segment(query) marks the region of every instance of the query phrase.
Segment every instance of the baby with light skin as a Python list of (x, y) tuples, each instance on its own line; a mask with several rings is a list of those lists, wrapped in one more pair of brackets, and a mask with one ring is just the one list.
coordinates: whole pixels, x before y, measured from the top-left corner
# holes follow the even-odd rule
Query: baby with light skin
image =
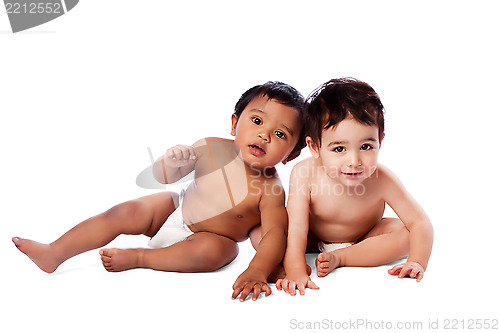
[[(384, 108), (378, 96), (370, 85), (352, 78), (330, 80), (311, 94), (306, 103), (306, 143), (313, 156), (298, 163), (291, 172), (289, 195), (287, 205), (289, 220), (287, 250), (284, 258), (285, 278), (277, 280), (277, 288), (295, 296), (297, 291), (303, 296), (306, 288), (319, 289), (309, 276), (309, 270), (305, 258), (305, 252), (321, 252), (316, 259), (317, 276), (324, 277), (338, 267), (347, 266), (372, 267), (387, 264), (408, 255), (406, 262), (393, 267), (387, 272), (401, 278), (408, 276), (421, 282), (428, 264), (433, 242), (433, 228), (427, 215), (388, 168), (378, 164), (378, 157), (384, 134)], [(399, 218), (384, 218), (385, 204), (392, 208)]]

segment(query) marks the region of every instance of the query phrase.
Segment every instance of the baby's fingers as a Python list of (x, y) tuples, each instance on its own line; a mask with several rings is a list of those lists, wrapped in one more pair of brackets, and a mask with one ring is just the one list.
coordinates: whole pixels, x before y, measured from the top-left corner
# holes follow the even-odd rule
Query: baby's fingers
[(168, 149), (165, 154), (166, 157), (175, 160), (183, 161), (196, 159), (196, 154), (194, 149), (192, 146), (178, 145)]
[(403, 277), (408, 276), (411, 278), (415, 278), (419, 283), (422, 279), (424, 274), (424, 270), (420, 264), (413, 262), (409, 263), (408, 263), (397, 265), (388, 270), (388, 273), (392, 275), (397, 276), (400, 278), (405, 278)]
[(388, 273), (391, 275), (399, 275), (400, 272), (404, 265), (405, 264), (400, 264), (398, 265), (397, 265), (388, 270)]
[[(241, 302), (244, 302), (249, 295), (254, 289), (251, 283), (247, 283), (243, 289), (242, 288), (241, 294), (239, 298), (240, 303)], [(260, 286), (259, 287), (260, 289)]]
[(290, 281), (288, 287), (288, 291), (290, 295), (295, 296), (296, 292), (296, 282), (294, 281)]
[(175, 154), (173, 148), (170, 148), (166, 150), (165, 155), (166, 158), (174, 158)]
[(300, 295), (305, 295), (305, 285), (302, 283), (297, 283), (297, 288), (299, 292)]
[(256, 284), (253, 289), (252, 294), (253, 292), (252, 300), (255, 301), (257, 300), (260, 294), (262, 288), (260, 284)]
[(172, 148), (173, 155), (172, 158), (174, 159), (181, 160), (183, 158), (183, 154), (182, 149), (178, 146), (176, 146)]
[(272, 291), (269, 285), (265, 284), (263, 287), (263, 289), (265, 292), (265, 297), (269, 297), (267, 296), (271, 295)]
[(401, 270), (398, 276), (398, 278), (404, 278), (405, 276), (409, 276), (413, 268), (411, 266), (405, 265)]
[(184, 161), (187, 161), (191, 159), (195, 159), (196, 158), (195, 153), (193, 147), (187, 146), (179, 146), (175, 151), (175, 155), (176, 159)]
[(282, 289), (282, 287), (283, 279), (278, 279), (276, 282), (276, 286), (277, 290), (281, 291)]
[(194, 148), (192, 146), (188, 146), (186, 151), (183, 153), (185, 153), (183, 157), (186, 159), (191, 159), (193, 160), (197, 158), (196, 155)]
[(261, 285), (260, 283), (256, 283), (253, 285), (252, 283), (248, 283), (243, 289), (241, 293), (240, 299), (240, 303), (246, 300), (250, 293), (252, 293), (252, 300), (255, 301), (257, 300), (261, 292), (264, 291), (266, 297), (270, 295), (272, 291), (270, 287), (266, 284)]
[(233, 300), (237, 298), (237, 297), (241, 292), (243, 290), (244, 286), (240, 285), (236, 286), (233, 287), (234, 290), (232, 294), (232, 298)]
[(280, 285), (285, 293), (289, 293), (289, 285), (290, 281), (286, 279), (283, 279)]
[(239, 300), (241, 302), (245, 301), (248, 296), (249, 295), (251, 291), (251, 287), (249, 287), (248, 285), (243, 288), (240, 295)]
[(257, 300), (261, 292), (265, 292), (265, 297), (269, 296), (272, 292), (270, 287), (266, 284), (262, 285), (258, 284), (256, 284), (253, 289), (252, 294), (253, 292), (252, 300), (255, 301)]
[(306, 285), (306, 287), (312, 289), (316, 290), (321, 289), (311, 280), (309, 280)]
[(413, 268), (410, 274), (408, 275), (412, 278), (415, 278), (417, 282), (420, 282), (422, 280), (424, 273), (420, 268), (421, 267), (413, 267)]

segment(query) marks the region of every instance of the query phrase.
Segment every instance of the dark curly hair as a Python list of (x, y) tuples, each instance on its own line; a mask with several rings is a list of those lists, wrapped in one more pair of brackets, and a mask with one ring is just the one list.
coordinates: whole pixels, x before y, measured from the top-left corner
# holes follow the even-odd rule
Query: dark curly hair
[[(289, 85), (278, 81), (269, 81), (264, 84), (255, 86), (246, 91), (240, 98), (236, 104), (234, 113), (239, 117), (247, 105), (255, 98), (259, 96), (267, 97), (269, 100), (273, 100), (284, 105), (289, 106), (297, 110), (301, 118), (301, 123), (304, 124), (304, 107), (305, 99), (296, 89)], [(298, 141), (292, 152), (300, 151), (302, 149), (306, 146), (305, 139), (305, 129), (303, 125)]]

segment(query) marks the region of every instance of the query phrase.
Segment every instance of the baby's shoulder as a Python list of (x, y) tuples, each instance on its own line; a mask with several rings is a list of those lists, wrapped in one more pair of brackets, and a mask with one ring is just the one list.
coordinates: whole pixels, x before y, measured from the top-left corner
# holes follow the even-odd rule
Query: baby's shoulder
[(233, 140), (223, 138), (215, 137), (205, 137), (200, 139), (193, 144), (194, 147), (206, 146), (207, 144), (216, 143), (232, 143), (235, 141)]
[(313, 157), (309, 157), (309, 158), (303, 160), (297, 163), (292, 169), (292, 176), (296, 176), (300, 175), (304, 176), (306, 175), (310, 175), (315, 168), (317, 168), (317, 161)]
[(325, 173), (322, 167), (317, 159), (311, 157), (301, 161), (295, 165), (291, 172), (290, 177), (290, 181), (303, 185), (308, 184), (319, 182), (325, 177)]
[(388, 180), (394, 177), (395, 177), (395, 175), (387, 166), (378, 164), (375, 174), (376, 178), (383, 180)]
[(402, 185), (399, 179), (393, 171), (392, 171), (387, 167), (383, 165), (378, 165), (377, 169), (374, 175), (378, 186), (382, 189), (392, 189), (395, 187), (401, 187)]

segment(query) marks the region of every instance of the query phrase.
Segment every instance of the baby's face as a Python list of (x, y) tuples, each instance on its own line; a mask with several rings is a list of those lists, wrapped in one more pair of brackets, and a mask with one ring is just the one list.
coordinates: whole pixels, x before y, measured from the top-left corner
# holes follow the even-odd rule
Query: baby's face
[(335, 127), (323, 131), (321, 141), (321, 147), (317, 152), (316, 157), (320, 158), (323, 166), (324, 166), (329, 177), (347, 186), (355, 186), (360, 184), (372, 175), (376, 171), (380, 145), (377, 126), (363, 124), (353, 119), (345, 119)]
[(232, 127), (231, 134), (235, 136), (235, 143), (239, 147), (243, 161), (247, 164), (255, 168), (261, 169), (274, 166), (284, 160), (290, 154), (297, 143), (302, 126), (298, 111), (291, 107), (279, 103), (266, 97), (255, 97), (247, 106), (243, 111), (238, 119), (233, 113), (232, 120)]

